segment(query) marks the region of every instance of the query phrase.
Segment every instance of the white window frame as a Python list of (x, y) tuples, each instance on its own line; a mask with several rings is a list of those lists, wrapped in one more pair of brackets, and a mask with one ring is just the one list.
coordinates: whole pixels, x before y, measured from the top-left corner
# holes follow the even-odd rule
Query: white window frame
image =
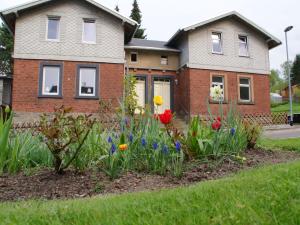
[[(60, 31), (61, 23), (60, 19), (62, 19), (58, 16), (49, 16), (47, 17), (46, 34), (46, 39), (47, 41), (58, 42), (60, 41)], [(56, 39), (50, 39), (48, 38), (49, 26), (49, 20), (57, 20), (58, 22), (58, 38)]]
[[(238, 37), (238, 42), (239, 56), (244, 57), (249, 57), (249, 39), (247, 35), (239, 34)], [(246, 48), (247, 52), (246, 54), (241, 54), (240, 44), (242, 43), (242, 44), (246, 44)], [(246, 43), (241, 41), (240, 38), (241, 37), (247, 38), (246, 39)]]
[[(239, 101), (242, 102), (250, 102), (252, 101), (252, 97), (251, 84), (251, 78), (245, 77), (239, 77)], [(249, 93), (249, 100), (247, 100), (241, 99), (241, 90), (240, 88), (242, 87), (248, 87)], [(241, 84), (241, 79), (246, 79), (248, 80), (248, 84)]]
[[(96, 19), (91, 19), (85, 18), (83, 19), (82, 28), (82, 43), (89, 44), (96, 44), (97, 42), (97, 32)], [(84, 34), (85, 28), (84, 30), (85, 22), (87, 21), (93, 21), (95, 26), (95, 41), (86, 41), (84, 40), (84, 36), (85, 32)]]
[[(42, 95), (45, 96), (58, 96), (60, 95), (59, 91), (60, 93), (60, 79), (61, 67), (59, 66), (54, 66), (44, 65), (43, 67), (43, 71), (42, 86)], [(51, 67), (49, 68), (54, 67), (59, 68), (58, 78), (57, 93), (46, 93), (45, 90), (45, 78), (46, 74), (45, 71), (48, 66), (48, 68)]]
[[(138, 63), (138, 52), (131, 52), (130, 55), (130, 62), (133, 63)], [(132, 61), (132, 54), (136, 54), (136, 61)]]
[[(161, 65), (168, 65), (169, 63), (169, 57), (166, 55), (162, 55), (161, 58)], [(163, 63), (164, 62), (166, 63)]]
[[(222, 101), (226, 100), (225, 99), (225, 76), (223, 75), (214, 74), (212, 75), (211, 76), (211, 86), (209, 87), (213, 87), (213, 85), (216, 86), (220, 86), (221, 88), (221, 84), (223, 86), (222, 91), (223, 89), (223, 97)], [(222, 83), (218, 82), (214, 82), (213, 79), (215, 77), (221, 77), (222, 79)]]
[[(97, 81), (97, 70), (96, 68), (92, 68), (91, 66), (91, 68), (87, 67), (88, 68), (82, 67), (80, 68), (79, 69), (79, 83), (78, 87), (79, 85), (78, 89), (79, 87), (78, 94), (79, 92), (79, 97), (96, 97), (96, 90), (97, 92), (96, 88), (97, 89), (96, 87), (97, 83), (96, 85)], [(81, 92), (81, 87), (83, 86), (81, 86), (82, 70), (85, 70), (83, 69), (93, 70), (95, 71), (94, 88), (93, 86), (94, 90), (94, 93), (92, 94), (85, 94)]]
[[(211, 37), (210, 35), (212, 47), (212, 53), (215, 54), (223, 54), (223, 36), (222, 32), (214, 31), (212, 32), (211, 33)], [(221, 51), (219, 52), (214, 51), (213, 43), (213, 39), (212, 36), (214, 35), (219, 35), (220, 37), (220, 45)]]

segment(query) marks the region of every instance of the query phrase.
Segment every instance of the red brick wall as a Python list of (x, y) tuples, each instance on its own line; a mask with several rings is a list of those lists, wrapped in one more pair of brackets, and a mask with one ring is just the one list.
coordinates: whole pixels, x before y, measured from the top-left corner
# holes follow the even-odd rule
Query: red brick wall
[[(254, 105), (238, 104), (238, 110), (242, 113), (270, 113), (270, 100), (269, 79), (269, 75), (257, 74), (250, 74), (233, 72), (221, 71), (215, 71), (196, 69), (189, 69), (188, 68), (189, 72), (185, 72), (186, 79), (190, 85), (189, 95), (190, 99), (190, 112), (192, 115), (201, 114), (207, 114), (207, 101), (209, 97), (210, 87), (210, 79), (211, 73), (217, 73), (224, 74), (227, 78), (227, 86), (225, 83), (225, 91), (227, 91), (227, 98), (228, 102), (234, 101), (238, 101), (238, 75), (242, 75), (251, 76), (253, 80), (253, 85)], [(210, 104), (213, 113), (218, 113), (218, 104)], [(224, 104), (224, 112), (228, 109), (230, 104)]]
[[(55, 106), (66, 105), (64, 106), (72, 107), (75, 112), (80, 112), (95, 113), (99, 108), (99, 100), (75, 99), (76, 93), (76, 87), (77, 65), (80, 64), (88, 64), (85, 62), (77, 62), (63, 61), (63, 85), (62, 89), (63, 95), (63, 99), (38, 98), (39, 74), (40, 63), (46, 61), (38, 60), (32, 60), (14, 59), (14, 66), (13, 95), (12, 102), (14, 111), (19, 112), (51, 112)], [(117, 103), (122, 96), (123, 90), (123, 86), (124, 64), (115, 64), (99, 63), (99, 67), (100, 77), (99, 92), (100, 99), (112, 99)], [(90, 64), (96, 64), (95, 62)]]

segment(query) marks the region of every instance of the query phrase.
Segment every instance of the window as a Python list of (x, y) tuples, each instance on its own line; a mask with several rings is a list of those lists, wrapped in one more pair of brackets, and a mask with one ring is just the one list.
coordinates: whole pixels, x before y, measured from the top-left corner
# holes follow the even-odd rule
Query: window
[(79, 65), (78, 67), (77, 86), (77, 97), (82, 98), (98, 98), (98, 88), (99, 82), (98, 75), (99, 71), (98, 66), (90, 65)]
[(168, 65), (168, 56), (161, 56), (161, 65)]
[(222, 54), (222, 35), (221, 33), (213, 32), (211, 38), (212, 36), (212, 51), (213, 53)]
[(58, 41), (59, 39), (60, 20), (60, 18), (58, 17), (48, 17), (47, 30), (47, 40)]
[(84, 19), (83, 28), (83, 42), (88, 43), (96, 43), (96, 25), (95, 20), (88, 19)]
[(250, 78), (246, 78), (242, 77), (244, 78), (239, 78), (239, 85), (240, 101), (243, 102), (251, 102), (251, 82)]
[(62, 65), (60, 64), (46, 64), (42, 63), (40, 68), (39, 89), (39, 96), (42, 97), (61, 97), (62, 95), (62, 87), (61, 89), (62, 83)]
[(211, 87), (220, 86), (220, 87), (223, 91), (223, 95), (222, 97), (224, 101), (224, 92), (225, 94), (224, 86), (225, 88), (224, 81), (224, 76), (213, 75), (211, 79), (212, 83), (211, 81)]
[(131, 62), (137, 62), (138, 60), (138, 56), (136, 52), (132, 52), (131, 55)]
[(238, 36), (239, 40), (239, 55), (242, 56), (247, 56), (249, 55), (248, 50), (248, 40), (247, 36), (238, 35), (240, 36)]

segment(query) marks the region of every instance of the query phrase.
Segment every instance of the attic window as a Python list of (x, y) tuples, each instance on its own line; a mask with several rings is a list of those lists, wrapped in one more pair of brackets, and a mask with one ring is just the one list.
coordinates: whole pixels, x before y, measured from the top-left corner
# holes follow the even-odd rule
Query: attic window
[(83, 42), (86, 43), (95, 44), (96, 42), (96, 21), (92, 19), (84, 19), (83, 24)]
[(47, 40), (54, 41), (59, 41), (59, 37), (60, 23), (60, 17), (56, 17), (53, 16), (49, 17), (48, 16), (47, 29)]
[(168, 56), (161, 56), (161, 65), (168, 65)]
[(131, 62), (137, 62), (138, 60), (138, 56), (137, 52), (131, 52)]
[(240, 35), (238, 36), (239, 40), (239, 56), (249, 56), (248, 47), (248, 40), (247, 36)]
[(222, 54), (222, 33), (218, 32), (212, 32), (212, 37), (211, 35), (212, 41), (212, 53), (221, 54)]

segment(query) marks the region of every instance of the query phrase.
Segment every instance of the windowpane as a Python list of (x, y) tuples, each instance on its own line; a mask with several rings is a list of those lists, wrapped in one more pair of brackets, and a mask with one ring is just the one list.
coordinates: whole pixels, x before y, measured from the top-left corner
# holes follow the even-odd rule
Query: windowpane
[(59, 38), (59, 22), (60, 22), (59, 18), (48, 18), (48, 28), (47, 39), (52, 40), (58, 40)]
[(222, 53), (222, 46), (221, 41), (222, 43), (221, 37), (221, 33), (212, 33), (212, 49), (213, 53)]
[(161, 56), (161, 64), (164, 65), (168, 65), (168, 57), (166, 56)]
[(84, 20), (83, 35), (83, 41), (85, 42), (96, 43), (96, 25), (94, 20)]
[(239, 34), (239, 55), (242, 56), (248, 56), (248, 41), (246, 36), (240, 36)]
[(137, 53), (131, 53), (131, 62), (137, 62)]
[(222, 76), (212, 76), (212, 82), (211, 87), (220, 86), (220, 87), (223, 91), (223, 97), (222, 97), (224, 100), (224, 77)]
[(80, 71), (80, 82), (79, 91), (81, 96), (95, 96), (96, 80), (96, 69), (92, 68), (81, 68)]
[(59, 81), (60, 71), (60, 67), (52, 66), (45, 66), (43, 69), (43, 89), (42, 94), (45, 95), (58, 95), (59, 93)]
[(250, 101), (250, 87), (246, 87), (242, 86), (240, 88), (240, 100), (245, 101)]
[(248, 78), (241, 78), (240, 80), (240, 84), (244, 84), (249, 85), (250, 82)]

